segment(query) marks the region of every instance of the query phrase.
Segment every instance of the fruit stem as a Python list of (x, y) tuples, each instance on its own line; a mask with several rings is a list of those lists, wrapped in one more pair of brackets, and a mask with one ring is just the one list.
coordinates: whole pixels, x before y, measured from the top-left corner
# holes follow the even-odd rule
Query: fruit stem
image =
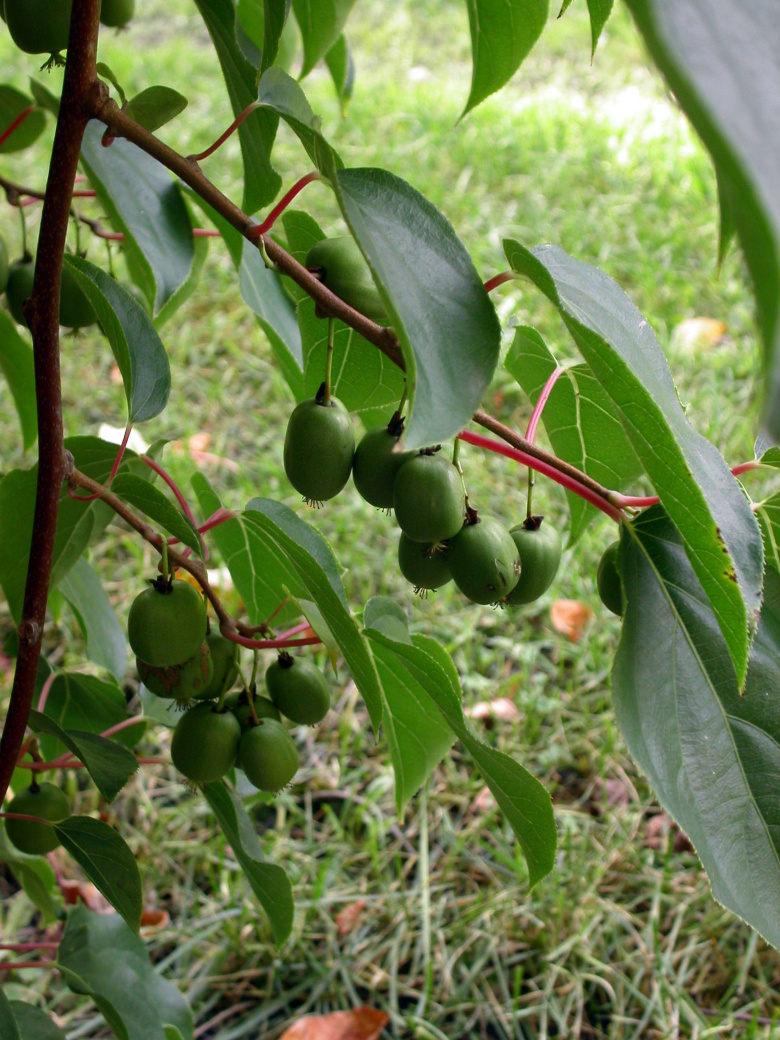
[(182, 510), (193, 525), (197, 526), (193, 513), (184, 495), (172, 478), (157, 461), (147, 455), (141, 455), (141, 460), (158, 474), (168, 486), (176, 498)]
[(526, 432), (526, 439), (530, 444), (534, 443), (536, 431), (543, 412), (554, 386), (561, 375), (565, 371), (563, 367), (559, 365), (552, 372), (544, 386), (538, 398), (531, 415)]
[(29, 255), (27, 248), (27, 237), (26, 220), (24, 210), (20, 204), (19, 210), (21, 230), (22, 248), (22, 254), (25, 258)]
[(276, 221), (294, 199), (308, 184), (321, 179), (320, 171), (312, 171), (297, 181), (270, 212), (263, 222), (249, 232), (249, 238), (259, 237), (270, 232)]
[(484, 287), (487, 293), (489, 293), (501, 285), (509, 281), (517, 279), (518, 275), (512, 271), (506, 271), (492, 277), (485, 282)]
[(39, 697), (37, 706), (37, 710), (42, 713), (44, 712), (49, 693), (57, 674), (56, 672), (52, 671), (43, 684)]
[(259, 652), (255, 649), (253, 653), (253, 666), (249, 685), (248, 689), (253, 690), (255, 687), (259, 663)]
[(159, 536), (161, 544), (161, 553), (162, 559), (161, 572), (164, 579), (169, 581), (172, 580), (172, 571), (169, 565), (168, 550), (168, 546), (167, 539), (163, 536)]
[(36, 104), (31, 104), (20, 113), (8, 126), (0, 135), (0, 146), (2, 146), (11, 135), (32, 113), (36, 108)]
[(217, 151), (221, 146), (239, 127), (253, 111), (260, 107), (259, 101), (254, 101), (241, 112), (227, 129), (211, 146), (201, 153), (196, 154), (192, 154), (187, 157), (188, 162), (195, 164), (207, 158)]
[(530, 519), (532, 515), (532, 511), (533, 491), (535, 482), (534, 471), (531, 467), (528, 467), (527, 472), (527, 485), (526, 508), (526, 519)]
[(48, 826), (51, 826), (54, 821), (32, 815), (9, 812), (0, 812), (0, 818), (7, 819), (15, 819), (28, 821)]
[(326, 365), (324, 385), (324, 392), (322, 402), (326, 406), (330, 404), (331, 398), (331, 389), (332, 367), (334, 349), (335, 321), (334, 317), (328, 317), (328, 333), (326, 359)]

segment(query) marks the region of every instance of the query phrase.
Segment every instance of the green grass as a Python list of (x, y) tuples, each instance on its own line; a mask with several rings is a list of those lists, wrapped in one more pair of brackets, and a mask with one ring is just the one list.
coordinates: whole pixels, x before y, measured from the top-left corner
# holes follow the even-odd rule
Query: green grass
[[(191, 999), (206, 1040), (278, 1036), (291, 1016), (367, 1003), (387, 1009), (395, 1037), (567, 1038), (772, 1037), (780, 957), (713, 900), (697, 859), (663, 831), (659, 849), (645, 841), (656, 803), (628, 756), (611, 711), (608, 674), (619, 626), (597, 606), (594, 568), (613, 532), (597, 520), (541, 602), (518, 615), (466, 606), (449, 590), (416, 602), (397, 573), (393, 526), (349, 490), (314, 517), (343, 563), (349, 600), (358, 606), (379, 591), (404, 603), (414, 627), (444, 643), (461, 673), (466, 703), (508, 696), (519, 708), (518, 722), (497, 722), (488, 739), (526, 764), (554, 794), (561, 843), (554, 872), (531, 893), (516, 841), (458, 746), (399, 822), (394, 816), (392, 775), (385, 746), (369, 739), (367, 714), (342, 666), (334, 686), (334, 710), (320, 728), (297, 735), (304, 767), (292, 792), (251, 808), (269, 858), (283, 865), (295, 882), (297, 910), (293, 937), (280, 951), (216, 830), (205, 803), (185, 790), (169, 767), (155, 767), (130, 784), (116, 804), (117, 824), (142, 863), (147, 901), (168, 910), (173, 924), (149, 940), (157, 966)], [(738, 255), (731, 254), (717, 278), (717, 202), (713, 170), (659, 80), (647, 67), (623, 9), (609, 23), (592, 66), (584, 4), (555, 19), (513, 83), (458, 124), (470, 79), (466, 8), (454, 0), (363, 0), (349, 22), (358, 80), (347, 118), (342, 120), (326, 74), (317, 69), (304, 86), (348, 165), (383, 165), (407, 179), (446, 212), (486, 278), (505, 267), (500, 242), (508, 234), (529, 245), (550, 240), (615, 276), (654, 325), (692, 420), (734, 462), (750, 457), (756, 424), (759, 360), (750, 296)], [(227, 505), (238, 507), (257, 494), (280, 498), (309, 518), (280, 469), (283, 428), (292, 403), (255, 321), (242, 304), (226, 251), (212, 243), (201, 287), (163, 331), (175, 377), (168, 412), (142, 429), (144, 436), (210, 434), (209, 451), (240, 466), (203, 465)], [(213, 52), (189, 0), (145, 0), (129, 33), (101, 43), (101, 54), (130, 92), (164, 82), (189, 95), (191, 107), (161, 135), (186, 153), (204, 148), (231, 120)], [(71, 434), (124, 423), (123, 391), (111, 379), (113, 359), (99, 335), (85, 334), (63, 341), (64, 419)], [(465, 446), (462, 455), (473, 500), (501, 519), (516, 522), (524, 505), (524, 472)], [(91, 553), (121, 614), (152, 565), (152, 552), (117, 530)], [(17, 974), (7, 992), (38, 1001), (63, 1019), (69, 1040), (108, 1036), (99, 1016), (45, 974)], [(508, 344), (513, 323), (534, 324), (561, 357), (574, 356), (561, 324), (538, 293), (506, 287), (496, 293)], [(597, 611), (582, 641), (571, 644), (552, 630), (548, 607), (557, 596), (583, 600)], [(681, 319), (698, 314), (724, 320), (729, 334), (721, 346), (685, 352), (670, 335)], [(505, 373), (499, 372), (487, 405), (509, 424), (524, 429), (530, 405)], [(240, 198), (239, 156), (233, 141), (203, 167), (233, 198)], [(5, 469), (24, 464), (9, 395), (0, 386), (0, 434)], [(3, 937), (30, 926), (30, 904), (4, 880)], [(298, 144), (282, 129), (277, 161), (286, 186), (309, 168)], [(330, 232), (340, 225), (328, 193), (315, 184), (300, 200)], [(50, 639), (71, 664), (81, 659), (77, 627), (65, 611)], [(22, 87), (34, 66), (1, 39), (4, 78)], [(25, 154), (1, 162), (6, 175), (41, 186), (46, 173)], [(535, 503), (564, 528), (566, 504), (558, 488), (538, 483)], [(354, 930), (339, 937), (333, 915), (358, 900), (366, 901)], [(165, 463), (184, 486), (193, 467), (185, 452), (166, 449)], [(0, 211), (0, 230), (17, 251), (20, 242), (15, 213)], [(625, 804), (607, 804), (607, 791), (625, 794)], [(83, 789), (81, 809), (94, 808), (94, 794)], [(103, 263), (104, 246), (90, 243), (90, 256)]]

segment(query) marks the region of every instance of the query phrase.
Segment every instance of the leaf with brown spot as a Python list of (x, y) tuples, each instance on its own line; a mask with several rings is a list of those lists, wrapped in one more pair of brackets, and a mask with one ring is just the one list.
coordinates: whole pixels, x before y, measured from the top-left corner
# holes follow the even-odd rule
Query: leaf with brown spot
[(593, 611), (587, 604), (576, 600), (560, 599), (553, 603), (551, 609), (551, 623), (556, 632), (563, 635), (572, 642), (579, 642), (588, 623), (593, 616)]
[(386, 1013), (364, 1006), (355, 1010), (334, 1012), (324, 1015), (312, 1015), (301, 1018), (285, 1031), (280, 1040), (378, 1040), (383, 1029), (389, 1022), (389, 1017)]

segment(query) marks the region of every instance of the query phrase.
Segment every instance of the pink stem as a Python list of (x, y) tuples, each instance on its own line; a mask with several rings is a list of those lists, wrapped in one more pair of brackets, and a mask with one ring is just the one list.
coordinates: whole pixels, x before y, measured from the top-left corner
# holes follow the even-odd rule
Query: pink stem
[(55, 942), (12, 943), (8, 943), (0, 942), (0, 950), (7, 950), (17, 952), (25, 952), (40, 949), (49, 949), (54, 950), (58, 949), (59, 944)]
[(544, 409), (554, 386), (560, 376), (564, 371), (563, 367), (557, 366), (551, 374), (546, 383), (533, 410), (526, 433), (526, 440), (533, 444), (536, 431)]
[(510, 446), (468, 431), (463, 431), (457, 436), (466, 442), (514, 460), (547, 476), (567, 489), (577, 494), (617, 522), (621, 521), (619, 511), (595, 492), (588, 488), (572, 477), (559, 471), (549, 464)]
[(47, 826), (52, 826), (52, 821), (38, 817), (34, 815), (22, 814), (10, 812), (0, 812), (0, 818), (9, 819), (16, 819), (29, 821)]
[(280, 634), (276, 638), (279, 640), (288, 639), (310, 628), (309, 622), (305, 621), (300, 623), (294, 627)]
[(516, 273), (511, 271), (507, 271), (494, 276), (484, 283), (484, 287), (487, 293), (489, 293), (499, 286), (509, 281), (517, 279)]
[(231, 629), (221, 629), (222, 635), (244, 647), (260, 650), (267, 649), (282, 649), (299, 646), (319, 645), (322, 641), (317, 637), (311, 637), (303, 639), (288, 639), (256, 640), (240, 635)]
[(322, 179), (319, 171), (312, 171), (296, 182), (271, 211), (264, 221), (249, 231), (249, 238), (259, 237), (269, 232), (278, 218), (293, 200), (309, 183)]
[[(645, 508), (657, 504), (660, 500), (659, 496), (626, 496), (616, 492), (613, 495), (613, 500), (619, 509), (630, 508)], [(761, 463), (757, 460), (752, 460), (731, 467), (731, 473), (735, 476), (761, 468)]]
[(173, 493), (186, 516), (197, 526), (194, 516), (186, 499), (181, 491), (167, 472), (153, 459), (146, 455), (142, 455), (141, 459), (163, 479)]
[[(111, 232), (94, 226), (91, 230), (97, 237), (111, 241), (125, 241), (125, 235), (120, 232)], [(221, 233), (217, 229), (199, 228), (192, 228), (193, 237), (199, 237), (203, 238), (214, 237), (221, 237)], [(42, 200), (34, 199), (29, 202), (25, 201), (21, 205), (28, 205)]]
[(107, 738), (134, 725), (137, 725), (149, 721), (142, 716), (134, 716), (112, 726), (100, 734), (102, 737)]
[(58, 963), (54, 960), (39, 960), (41, 961), (21, 962), (4, 962), (0, 963), (0, 970), (5, 971), (17, 970), (31, 968), (39, 968), (43, 969), (51, 967), (56, 968)]
[(11, 135), (28, 117), (37, 107), (33, 104), (24, 109), (0, 135), (0, 145), (2, 145)]
[[(237, 518), (235, 513), (227, 509), (222, 508), (218, 510), (202, 524), (197, 527), (198, 533), (203, 534), (225, 522)], [(180, 539), (174, 537), (168, 538), (168, 545), (180, 544)], [(183, 551), (183, 555), (189, 555), (192, 550), (188, 548)]]
[(56, 673), (52, 672), (45, 681), (41, 690), (38, 701), (37, 710), (42, 713), (45, 709), (45, 707), (50, 690), (56, 677)]
[(253, 102), (245, 108), (228, 128), (209, 148), (202, 152), (188, 157), (191, 162), (199, 162), (213, 154), (238, 128), (245, 120), (249, 115), (259, 107), (258, 102)]
[(200, 237), (204, 238), (211, 237), (221, 237), (221, 232), (215, 229), (199, 228), (193, 228), (193, 237)]
[(108, 480), (108, 487), (111, 484), (119, 468), (133, 427), (131, 423), (128, 423), (114, 463)]
[(97, 193), (93, 190), (88, 190), (77, 190), (73, 191), (72, 196), (74, 198), (95, 198)]

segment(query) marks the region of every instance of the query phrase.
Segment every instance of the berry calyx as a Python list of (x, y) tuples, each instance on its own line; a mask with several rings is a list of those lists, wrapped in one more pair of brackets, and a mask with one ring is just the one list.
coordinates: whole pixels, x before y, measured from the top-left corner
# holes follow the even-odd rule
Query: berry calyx
[(350, 475), (355, 448), (354, 434), (349, 413), (344, 405), (333, 396), (327, 404), (319, 396), (297, 404), (290, 417), (284, 441), (284, 468), (290, 482), (309, 504), (317, 504), (335, 497), (345, 486)]
[(186, 581), (168, 581), (161, 578), (152, 581), (149, 587), (138, 595), (131, 606), (128, 618), (128, 637), (131, 648), (138, 658), (148, 665), (160, 668), (184, 663), (194, 656), (206, 636), (207, 622), (206, 608), (201, 594)]
[(490, 518), (480, 520), (474, 511), (470, 511), (470, 518), (474, 517), (449, 544), (448, 559), (453, 578), (460, 591), (473, 602), (484, 604), (493, 604), (502, 600), (517, 584), (520, 574), (520, 562), (517, 549), (509, 532), (498, 522)]
[(399, 540), (398, 555), (399, 567), (403, 576), (413, 585), (416, 593), (424, 595), (426, 591), (439, 589), (452, 580), (452, 574), (448, 560), (446, 546), (440, 545), (425, 545), (409, 538), (402, 532)]
[(393, 489), (395, 478), (401, 466), (414, 457), (416, 453), (412, 451), (398, 451), (399, 440), (403, 429), (403, 419), (397, 419), (395, 415), (388, 426), (367, 431), (357, 446), (353, 461), (353, 478), (356, 489), (363, 499), (377, 508), (391, 509), (393, 505)]
[(600, 560), (597, 572), (597, 589), (602, 602), (613, 614), (622, 617), (625, 607), (625, 601), (619, 567), (619, 541), (614, 541), (605, 550)]
[(506, 597), (506, 603), (512, 605), (528, 604), (537, 600), (546, 592), (555, 578), (560, 564), (562, 548), (560, 536), (552, 524), (542, 522), (543, 517), (530, 517), (525, 522), (509, 530), (518, 552), (521, 566), (519, 581), (514, 588)]
[(454, 537), (463, 526), (465, 511), (465, 497), (461, 475), (458, 470), (450, 461), (435, 454), (420, 453), (405, 463), (399, 469), (394, 482), (393, 493), (393, 505), (397, 521), (401, 529), (411, 540), (427, 544), (442, 542)]
[(5, 0), (5, 19), (13, 41), (21, 50), (31, 54), (56, 54), (67, 47), (71, 12), (72, 0)]
[(265, 672), (265, 683), (272, 702), (284, 716), (296, 723), (303, 725), (313, 725), (319, 722), (326, 716), (330, 706), (330, 693), (326, 678), (322, 672), (308, 661), (296, 659), (283, 651)]
[[(40, 784), (34, 784), (15, 795), (8, 807), (8, 812), (39, 817), (57, 824), (71, 816), (70, 804), (64, 793), (53, 784), (45, 782)], [(7, 836), (11, 842), (19, 851), (32, 855), (43, 855), (58, 847), (60, 843), (53, 826), (28, 820), (6, 818), (5, 823)]]
[(357, 243), (350, 236), (341, 236), (319, 241), (309, 250), (304, 265), (311, 271), (335, 294), (356, 310), (381, 325), (388, 325), (387, 309), (373, 280), (369, 267)]
[(217, 711), (212, 703), (202, 702), (187, 711), (178, 722), (171, 741), (171, 759), (177, 770), (190, 780), (199, 783), (216, 781), (226, 774), (235, 763), (242, 728), (231, 711), (225, 710)]
[(135, 8), (135, 0), (102, 0), (100, 16), (100, 22), (107, 27), (118, 28), (124, 28), (129, 22), (133, 16)]
[(294, 742), (283, 725), (272, 718), (265, 718), (246, 730), (240, 740), (237, 763), (254, 786), (263, 791), (276, 792), (288, 784), (293, 778), (299, 767), (299, 758)]
[(212, 676), (206, 687), (197, 694), (193, 694), (194, 698), (200, 700), (216, 699), (232, 687), (238, 677), (239, 667), (239, 649), (238, 644), (222, 636), (220, 632), (216, 631), (208, 633), (205, 641), (208, 648), (213, 666)]
[(156, 696), (183, 702), (209, 699), (215, 695), (208, 694), (214, 675), (214, 666), (208, 643), (204, 641), (193, 656), (182, 664), (162, 667), (154, 666), (137, 658), (136, 662), (139, 676), (145, 687)]

